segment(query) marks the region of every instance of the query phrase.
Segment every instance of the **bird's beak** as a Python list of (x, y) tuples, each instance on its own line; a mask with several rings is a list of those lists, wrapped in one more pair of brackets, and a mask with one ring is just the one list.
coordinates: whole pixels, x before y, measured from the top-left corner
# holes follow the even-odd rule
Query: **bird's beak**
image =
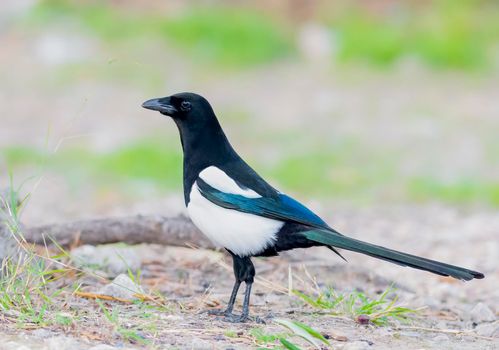
[(170, 116), (171, 116), (178, 111), (177, 110), (174, 106), (170, 104), (170, 98), (166, 97), (167, 98), (157, 98), (148, 100), (143, 103), (142, 106), (144, 108), (161, 112), (163, 114)]

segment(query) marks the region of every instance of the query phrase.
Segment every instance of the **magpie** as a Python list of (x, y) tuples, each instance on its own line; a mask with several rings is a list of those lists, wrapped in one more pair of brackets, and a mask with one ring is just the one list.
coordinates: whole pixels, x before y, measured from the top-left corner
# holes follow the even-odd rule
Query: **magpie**
[[(209, 238), (215, 243), (225, 248), (232, 257), (235, 281), (226, 311), (213, 310), (212, 314), (223, 316), (224, 320), (231, 322), (245, 322), (249, 317), (249, 307), (251, 290), (256, 270), (250, 258), (261, 256), (277, 256), (281, 251), (318, 246), (325, 246), (343, 258), (337, 248), (364, 254), (396, 264), (406, 266), (465, 281), (485, 278), (482, 273), (394, 250), (348, 237), (335, 230), (316, 214), (299, 202), (274, 188), (261, 177), (238, 155), (229, 142), (209, 102), (201, 96), (193, 93), (180, 93), (167, 97), (151, 99), (143, 103), (142, 107), (159, 112), (164, 115), (171, 117), (178, 127), (183, 151), (183, 176), (184, 198), (188, 213), (194, 224)], [(246, 287), (241, 315), (233, 314), (234, 304), (242, 281)]]

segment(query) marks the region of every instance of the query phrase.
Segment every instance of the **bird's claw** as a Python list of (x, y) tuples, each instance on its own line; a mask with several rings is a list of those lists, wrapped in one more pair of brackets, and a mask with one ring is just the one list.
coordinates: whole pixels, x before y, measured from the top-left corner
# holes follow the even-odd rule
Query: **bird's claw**
[(230, 311), (228, 310), (214, 309), (212, 310), (207, 310), (208, 315), (217, 316), (217, 320), (220, 320), (225, 322), (236, 323), (241, 323), (246, 321), (249, 320), (249, 316), (244, 314), (238, 315), (234, 314)]
[(228, 314), (222, 315), (225, 317), (219, 318), (222, 321), (230, 323), (244, 323), (249, 321), (250, 322), (254, 322), (258, 324), (266, 324), (265, 320), (257, 316), (258, 317), (253, 317), (249, 316), (246, 314), (237, 315), (230, 313), (232, 314)]
[(249, 316), (244, 314), (239, 315), (231, 314), (227, 314), (229, 315), (225, 315), (221, 320), (225, 322), (234, 323), (243, 323), (249, 320), (250, 320)]

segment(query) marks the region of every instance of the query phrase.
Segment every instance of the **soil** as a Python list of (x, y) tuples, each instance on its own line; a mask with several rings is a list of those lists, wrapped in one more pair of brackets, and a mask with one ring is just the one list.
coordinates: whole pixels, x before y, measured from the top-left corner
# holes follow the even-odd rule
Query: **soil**
[[(360, 232), (356, 237), (443, 261), (476, 269), (485, 273), (486, 278), (465, 283), (397, 266), (360, 255), (344, 252), (349, 263), (344, 262), (326, 249), (318, 248), (288, 252), (277, 258), (254, 259), (258, 276), (253, 295), (251, 313), (265, 320), (265, 326), (252, 321), (242, 324), (227, 323), (202, 311), (223, 307), (228, 299), (233, 280), (230, 259), (224, 253), (198, 249), (152, 245), (138, 245), (133, 248), (141, 260), (141, 284), (148, 292), (159, 291), (166, 299), (166, 307), (159, 310), (153, 308), (145, 309), (143, 304), (126, 304), (116, 301), (105, 302), (105, 306), (117, 313), (120, 326), (132, 330), (141, 336), (141, 340), (125, 340), (116, 325), (103, 317), (97, 302), (76, 296), (66, 296), (63, 308), (78, 309), (81, 319), (66, 327), (56, 326), (43, 327), (33, 326), (33, 330), (17, 326), (12, 316), (4, 315), (2, 325), (2, 349), (13, 349), (18, 347), (55, 349), (69, 343), (72, 349), (88, 349), (104, 343), (113, 348), (244, 349), (257, 347), (254, 329), (259, 327), (267, 334), (284, 333), (284, 329), (272, 320), (279, 318), (301, 321), (329, 337), (334, 349), (499, 349), (499, 291), (499, 274), (495, 265), (498, 259), (499, 243), (495, 238), (499, 228), (499, 215), (493, 212), (465, 213), (443, 207), (422, 208), (422, 207), (340, 210), (335, 214), (337, 225), (345, 232)], [(362, 291), (373, 298), (393, 284), (400, 305), (421, 310), (406, 322), (391, 321), (386, 326), (362, 325), (346, 314), (334, 315), (312, 308), (294, 295), (288, 295), (290, 272), (292, 276), (292, 288), (313, 295), (319, 289), (331, 285), (339, 292)], [(83, 291), (96, 292), (107, 282), (89, 276), (81, 280)], [(480, 302), (493, 312), (494, 320), (482, 321), (479, 316), (471, 311)], [(295, 342), (307, 346), (296, 338), (290, 338)]]

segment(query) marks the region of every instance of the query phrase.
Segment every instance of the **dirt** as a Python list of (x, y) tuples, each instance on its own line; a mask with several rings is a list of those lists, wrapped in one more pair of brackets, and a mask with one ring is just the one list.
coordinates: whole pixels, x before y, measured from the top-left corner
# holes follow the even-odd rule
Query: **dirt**
[[(357, 254), (344, 253), (350, 263), (345, 263), (326, 249), (318, 248), (288, 252), (277, 258), (256, 259), (257, 279), (252, 300), (252, 315), (258, 315), (266, 321), (265, 325), (250, 322), (243, 324), (229, 324), (202, 312), (208, 309), (223, 307), (227, 301), (233, 281), (230, 260), (223, 253), (189, 248), (140, 245), (133, 248), (141, 260), (141, 285), (148, 291), (159, 291), (166, 299), (166, 307), (161, 309), (145, 308), (144, 304), (125, 304), (118, 302), (105, 302), (105, 306), (117, 313), (122, 327), (136, 331), (142, 340), (125, 340), (115, 324), (104, 318), (96, 301), (74, 296), (65, 296), (64, 308), (78, 309), (81, 319), (66, 327), (51, 326), (46, 328), (29, 330), (16, 324), (11, 316), (5, 316), (2, 325), (4, 341), (2, 349), (13, 349), (15, 344), (33, 348), (56, 349), (67, 343), (74, 349), (87, 349), (100, 344), (107, 344), (114, 348), (243, 349), (255, 348), (257, 339), (252, 335), (253, 329), (260, 328), (269, 334), (278, 334), (286, 331), (272, 320), (278, 318), (302, 321), (330, 338), (334, 349), (499, 349), (499, 291), (499, 274), (495, 265), (499, 252), (499, 242), (495, 238), (499, 228), (499, 215), (494, 212), (464, 213), (448, 208), (397, 207), (359, 210), (339, 210), (335, 216), (337, 224), (345, 232), (359, 232), (358, 237), (413, 253), (476, 269), (485, 273), (486, 278), (465, 283), (393, 265)], [(400, 304), (415, 309), (422, 308), (417, 315), (411, 316), (408, 323), (395, 321), (385, 326), (361, 325), (347, 315), (330, 315), (307, 305), (294, 295), (288, 295), (290, 270), (292, 275), (292, 288), (314, 295), (316, 282), (320, 289), (328, 285), (341, 292), (359, 290), (373, 297), (393, 284)], [(478, 321), (472, 310), (479, 303), (483, 303), (493, 314), (494, 320)], [(82, 291), (97, 292), (106, 282), (90, 277), (82, 280)]]

